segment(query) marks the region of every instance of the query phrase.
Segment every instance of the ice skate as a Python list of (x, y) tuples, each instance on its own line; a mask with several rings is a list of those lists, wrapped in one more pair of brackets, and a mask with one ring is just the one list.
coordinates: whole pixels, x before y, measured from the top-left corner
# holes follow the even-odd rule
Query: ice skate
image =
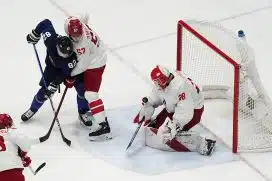
[(89, 129), (91, 129), (92, 125), (92, 123), (94, 120), (94, 119), (91, 113), (89, 112), (84, 113), (86, 114), (79, 114), (79, 118), (81, 126), (85, 127)]
[(35, 112), (30, 109), (28, 109), (25, 113), (21, 115), (21, 117), (22, 121), (26, 122), (27, 121), (33, 116), (36, 112)]
[[(99, 123), (96, 127), (95, 129), (93, 126), (93, 129), (89, 134), (89, 139), (92, 141), (99, 141), (111, 139), (112, 137), (110, 133), (111, 131), (109, 124), (107, 120), (107, 119), (106, 117), (105, 122)], [(94, 126), (96, 125), (92, 125)]]

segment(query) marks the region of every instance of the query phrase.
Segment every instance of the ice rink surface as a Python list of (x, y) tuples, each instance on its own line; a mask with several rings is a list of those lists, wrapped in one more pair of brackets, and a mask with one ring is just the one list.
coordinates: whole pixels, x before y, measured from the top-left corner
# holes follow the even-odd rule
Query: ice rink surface
[[(272, 2), (268, 0), (224, 0), (219, 1), (213, 0), (208, 1), (194, 0), (140, 0), (136, 1), (114, 0), (80, 0), (76, 1), (66, 0), (57, 0), (56, 3), (68, 13), (77, 14), (85, 12), (90, 14), (90, 24), (109, 48), (108, 61), (103, 83), (101, 93), (113, 131), (114, 139), (107, 142), (94, 143), (88, 141), (88, 132), (79, 126), (77, 118), (76, 94), (73, 89), (69, 89), (60, 112), (59, 117), (65, 135), (73, 141), (70, 149), (62, 142), (56, 125), (49, 140), (33, 147), (29, 154), (32, 158), (34, 167), (45, 161), (48, 165), (34, 177), (29, 170), (25, 169), (26, 181), (62, 180), (70, 181), (97, 180), (154, 180), (158, 180), (225, 181), (236, 180), (259, 181), (272, 180), (272, 153), (250, 153), (238, 155), (233, 154), (228, 146), (218, 140), (218, 149), (212, 157), (204, 157), (194, 153), (169, 153), (151, 149), (143, 146), (143, 134), (141, 130), (129, 153), (125, 154), (125, 149), (136, 127), (131, 123), (139, 108), (141, 98), (149, 93), (150, 87), (149, 73), (156, 64), (161, 64), (175, 69), (176, 45), (176, 26), (179, 19), (185, 20), (192, 19), (211, 21), (217, 21), (227, 28), (235, 32), (241, 28), (246, 32), (249, 44), (255, 49), (256, 64), (265, 88), (269, 95), (272, 95), (270, 72), (272, 67), (270, 56), (272, 37), (272, 27), (269, 22), (272, 17)], [(45, 18), (51, 19), (58, 33), (64, 34), (63, 25), (65, 14), (48, 0), (38, 1), (19, 1), (11, 0), (2, 2), (0, 8), (0, 14), (2, 18), (1, 32), (1, 53), (2, 57), (0, 71), (1, 90), (0, 95), (0, 111), (10, 113), (15, 120), (17, 127), (30, 136), (37, 137), (44, 135), (47, 131), (53, 118), (53, 114), (49, 102), (45, 104), (32, 120), (27, 123), (21, 123), (20, 116), (29, 107), (33, 97), (39, 87), (40, 74), (32, 46), (27, 43), (25, 37), (35, 27), (37, 23)], [(230, 122), (223, 125), (218, 122), (214, 123), (218, 133), (231, 129), (231, 119)], [(37, 46), (41, 61), (45, 56), (45, 48), (41, 41)], [(62, 86), (62, 93), (53, 96), (56, 108), (64, 89)], [(206, 111), (206, 117), (213, 116), (211, 111)], [(200, 132), (206, 132), (200, 128)]]

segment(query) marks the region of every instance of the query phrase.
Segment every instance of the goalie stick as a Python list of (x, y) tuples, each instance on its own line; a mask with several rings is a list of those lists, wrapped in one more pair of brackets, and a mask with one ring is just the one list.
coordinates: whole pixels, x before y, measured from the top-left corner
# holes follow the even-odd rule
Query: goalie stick
[(132, 144), (140, 128), (144, 121), (144, 116), (142, 120), (141, 121), (141, 122), (138, 126), (131, 139), (126, 149), (127, 151), (128, 149)]
[[(58, 119), (57, 116), (59, 112), (61, 106), (67, 91), (68, 87), (66, 87), (60, 102), (56, 112), (55, 110), (52, 99), (49, 96), (50, 103), (55, 116), (54, 117), (54, 118), (47, 134), (39, 138), (40, 142), (42, 142), (46, 141), (49, 137), (52, 131), (53, 127), (55, 123), (55, 121), (57, 121), (58, 127), (62, 137), (63, 141), (69, 146), (71, 145), (71, 141), (64, 136), (63, 132)], [(45, 87), (47, 87), (46, 82), (44, 78), (43, 72), (40, 60), (38, 54), (35, 44), (33, 44), (33, 46), (37, 61), (38, 61), (39, 68), (42, 75), (42, 77)]]
[[(142, 125), (145, 119), (145, 117), (143, 117), (140, 122), (140, 123), (134, 133), (126, 149), (127, 152), (128, 149), (132, 144), (134, 140), (140, 129), (140, 128)], [(142, 100), (143, 103), (147, 103), (148, 102), (148, 98), (146, 97), (145, 96)]]
[(30, 171), (34, 174), (32, 175), (36, 175), (46, 164), (45, 162), (43, 163), (34, 171), (35, 170), (31, 167), (33, 166), (29, 166)]

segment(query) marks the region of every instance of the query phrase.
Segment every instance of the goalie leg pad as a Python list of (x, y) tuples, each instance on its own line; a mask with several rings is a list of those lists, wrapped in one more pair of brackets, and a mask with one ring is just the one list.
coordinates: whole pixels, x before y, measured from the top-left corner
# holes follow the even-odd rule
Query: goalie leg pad
[(146, 146), (150, 146), (149, 147), (165, 151), (170, 151), (183, 152), (187, 152), (191, 150), (184, 144), (179, 140), (175, 138), (171, 140), (166, 142), (165, 144), (163, 143), (162, 142), (160, 136), (157, 134), (158, 130), (157, 128), (150, 127), (146, 127), (145, 130), (145, 142)]
[(212, 154), (214, 152), (215, 148), (216, 141), (215, 140), (206, 138), (199, 135), (199, 133), (192, 131), (179, 132), (174, 139), (173, 139), (165, 144), (162, 143), (160, 138), (158, 134), (157, 136), (158, 129), (151, 127), (146, 127), (145, 130), (145, 144), (150, 147), (153, 148), (165, 151), (187, 152), (197, 152), (202, 155), (206, 155), (208, 156)]

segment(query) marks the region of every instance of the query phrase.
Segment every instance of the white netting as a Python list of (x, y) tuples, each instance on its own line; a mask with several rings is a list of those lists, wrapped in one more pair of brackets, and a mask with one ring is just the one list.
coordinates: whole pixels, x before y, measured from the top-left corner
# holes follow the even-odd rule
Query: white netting
[[(255, 65), (253, 53), (251, 49), (247, 44), (245, 40), (240, 38), (234, 33), (215, 23), (202, 22), (196, 21), (187, 21), (186, 23), (232, 59), (237, 63), (241, 65), (240, 71), (239, 94), (239, 106), (234, 109), (239, 109), (238, 124), (238, 148), (239, 151), (264, 150), (272, 149), (272, 119), (270, 111), (270, 99), (263, 88)], [(228, 102), (233, 102), (234, 80), (234, 65), (227, 61), (227, 59), (210, 47), (200, 39), (191, 31), (190, 31), (182, 26), (183, 28), (178, 30), (181, 35), (181, 47), (177, 47), (181, 54), (181, 61), (181, 68), (182, 72), (193, 79), (193, 81), (204, 88), (205, 97), (210, 99), (219, 98), (227, 99)], [(233, 115), (233, 103), (231, 109), (227, 105), (225, 109), (229, 108)], [(232, 139), (225, 137), (227, 142), (231, 141)], [(231, 128), (233, 124), (225, 124)], [(228, 122), (233, 122), (230, 118)]]

